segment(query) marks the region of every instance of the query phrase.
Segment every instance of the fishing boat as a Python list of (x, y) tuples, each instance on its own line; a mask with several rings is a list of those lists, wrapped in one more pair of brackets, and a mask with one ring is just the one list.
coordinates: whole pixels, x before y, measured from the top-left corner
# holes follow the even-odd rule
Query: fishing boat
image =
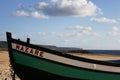
[(6, 35), (7, 35), (7, 39), (9, 51), (10, 62), (15, 73), (21, 80), (120, 80), (120, 64), (116, 63), (106, 62), (108, 61), (102, 61), (85, 58), (82, 57), (69, 54), (55, 50), (33, 44), (30, 43), (30, 39), (27, 39), (27, 42), (12, 38), (12, 34), (9, 32), (7, 32)]

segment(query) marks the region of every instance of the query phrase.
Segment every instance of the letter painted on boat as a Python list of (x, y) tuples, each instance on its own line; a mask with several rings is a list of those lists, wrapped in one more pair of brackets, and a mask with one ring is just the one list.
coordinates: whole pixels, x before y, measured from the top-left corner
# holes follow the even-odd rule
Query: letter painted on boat
[(36, 49), (31, 48), (21, 45), (13, 43), (12, 44), (12, 48), (19, 51), (27, 53), (33, 55), (40, 57), (43, 57), (44, 52)]

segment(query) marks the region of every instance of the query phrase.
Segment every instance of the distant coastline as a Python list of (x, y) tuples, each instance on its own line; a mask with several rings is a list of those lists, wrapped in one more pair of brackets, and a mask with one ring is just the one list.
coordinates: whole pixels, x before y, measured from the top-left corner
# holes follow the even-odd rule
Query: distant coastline
[[(39, 46), (45, 47), (53, 50), (56, 50), (61, 52), (65, 52), (65, 53), (83, 53), (85, 54), (88, 53), (88, 54), (111, 54), (111, 55), (120, 55), (120, 50), (95, 50), (94, 48), (93, 50), (87, 50), (88, 49), (76, 48), (76, 47), (58, 47), (53, 45), (38, 45)], [(6, 41), (0, 41), (0, 51), (7, 51), (8, 50), (8, 46)], [(37, 45), (37, 44), (36, 44)]]

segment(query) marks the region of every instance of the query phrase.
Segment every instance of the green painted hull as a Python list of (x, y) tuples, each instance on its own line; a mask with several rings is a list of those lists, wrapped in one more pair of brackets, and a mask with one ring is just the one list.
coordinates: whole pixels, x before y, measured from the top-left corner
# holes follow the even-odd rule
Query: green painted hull
[(80, 68), (75, 68), (70, 66), (64, 65), (57, 63), (49, 61), (42, 59), (27, 55), (23, 53), (15, 51), (13, 51), (14, 59), (15, 57), (15, 62), (22, 65), (27, 66), (34, 68), (38, 70), (40, 70), (50, 73), (61, 76), (65, 77), (69, 77), (74, 79), (78, 79), (79, 80), (79, 79), (92, 80), (120, 80), (120, 75), (118, 74), (109, 73), (99, 72), (92, 70), (87, 70)]

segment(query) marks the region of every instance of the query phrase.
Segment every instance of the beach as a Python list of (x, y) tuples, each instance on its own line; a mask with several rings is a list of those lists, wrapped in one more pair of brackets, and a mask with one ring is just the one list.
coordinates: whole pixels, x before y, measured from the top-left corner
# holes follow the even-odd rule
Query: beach
[(116, 60), (120, 60), (120, 55), (116, 55), (106, 54), (101, 54), (103, 53), (99, 54), (95, 54), (94, 52), (94, 54), (90, 53), (68, 53), (75, 56), (78, 56), (90, 59), (103, 61)]
[[(8, 51), (0, 51), (0, 80), (12, 80), (10, 74), (10, 70), (9, 63), (10, 65), (9, 61), (9, 58)], [(119, 60), (120, 58), (120, 56), (116, 56), (103, 54), (96, 54), (82, 53), (70, 53), (71, 55), (83, 57), (97, 60)], [(16, 77), (17, 79), (15, 80), (20, 80), (20, 79)]]
[[(9, 65), (10, 63), (9, 62), (9, 58), (8, 51), (0, 51), (0, 80), (12, 80), (12, 79), (10, 75), (11, 74)], [(17, 77), (16, 75), (16, 80), (21, 80)]]

